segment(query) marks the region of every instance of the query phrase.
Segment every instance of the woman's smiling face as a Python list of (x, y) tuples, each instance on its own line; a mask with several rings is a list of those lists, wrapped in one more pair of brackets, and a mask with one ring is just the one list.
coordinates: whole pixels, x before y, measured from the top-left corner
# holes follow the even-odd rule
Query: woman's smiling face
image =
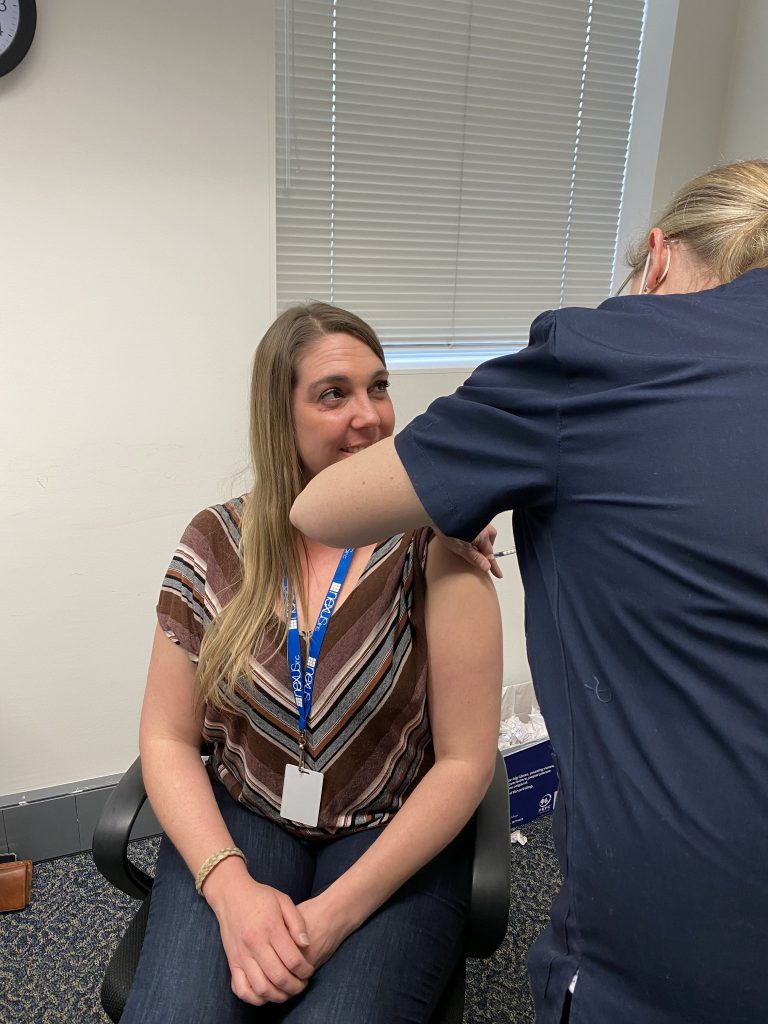
[(292, 411), (298, 452), (307, 480), (337, 461), (346, 458), (384, 438), (392, 435), (394, 428), (394, 412), (388, 391), (388, 371), (375, 353), (364, 343), (351, 335), (338, 333), (322, 336), (306, 348), (296, 364), (295, 377), (292, 393)]

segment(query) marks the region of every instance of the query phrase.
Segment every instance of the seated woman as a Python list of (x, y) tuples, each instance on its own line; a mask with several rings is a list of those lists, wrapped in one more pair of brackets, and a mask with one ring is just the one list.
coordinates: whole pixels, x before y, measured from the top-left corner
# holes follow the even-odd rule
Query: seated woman
[[(187, 527), (163, 583), (141, 722), (141, 756), (147, 792), (163, 830), (147, 933), (122, 1024), (269, 1021), (368, 1022), (427, 1021), (461, 952), (471, 877), (472, 845), (466, 826), (493, 774), (499, 717), (501, 637), (497, 601), (491, 581), (421, 529), (353, 550), (328, 548), (291, 528), (288, 512), (297, 494), (316, 473), (393, 434), (394, 418), (382, 348), (370, 326), (344, 310), (318, 303), (289, 309), (269, 328), (254, 357), (250, 437), (256, 485), (246, 496), (206, 509)], [(207, 770), (200, 758), (201, 740), (213, 746)]]

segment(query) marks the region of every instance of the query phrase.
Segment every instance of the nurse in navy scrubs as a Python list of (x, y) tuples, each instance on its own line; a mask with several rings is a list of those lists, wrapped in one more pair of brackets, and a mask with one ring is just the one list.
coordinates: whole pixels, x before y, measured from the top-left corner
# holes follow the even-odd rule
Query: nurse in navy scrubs
[(631, 291), (597, 307), (546, 311), (534, 321), (527, 349), (483, 364), (453, 396), (439, 399), (401, 433), (315, 478), (294, 505), (293, 523), (328, 544), (355, 543), (431, 523), (446, 533), (468, 539), (501, 510), (513, 509), (517, 550), (526, 593), (528, 653), (536, 688), (556, 752), (562, 789), (553, 826), (565, 882), (552, 907), (550, 925), (529, 953), (530, 980), (539, 1024), (682, 1024), (764, 1024), (768, 1017), (765, 983), (768, 970), (768, 432), (768, 161), (747, 161), (715, 169), (685, 185), (631, 256)]

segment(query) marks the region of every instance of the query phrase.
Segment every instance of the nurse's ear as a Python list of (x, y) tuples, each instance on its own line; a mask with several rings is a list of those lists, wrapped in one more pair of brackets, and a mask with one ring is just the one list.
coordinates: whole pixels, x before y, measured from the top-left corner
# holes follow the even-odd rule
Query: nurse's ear
[(640, 293), (651, 293), (656, 291), (665, 281), (669, 272), (672, 256), (672, 247), (666, 239), (660, 228), (656, 227), (649, 232), (648, 239), (648, 256), (646, 273), (644, 275), (644, 285)]

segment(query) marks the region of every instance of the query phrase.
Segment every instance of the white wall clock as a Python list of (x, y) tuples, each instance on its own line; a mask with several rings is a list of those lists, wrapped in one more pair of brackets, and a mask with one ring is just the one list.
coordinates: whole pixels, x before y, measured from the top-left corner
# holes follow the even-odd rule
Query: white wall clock
[(35, 32), (37, 17), (35, 0), (0, 0), (0, 77), (10, 71), (20, 63), (30, 48)]

